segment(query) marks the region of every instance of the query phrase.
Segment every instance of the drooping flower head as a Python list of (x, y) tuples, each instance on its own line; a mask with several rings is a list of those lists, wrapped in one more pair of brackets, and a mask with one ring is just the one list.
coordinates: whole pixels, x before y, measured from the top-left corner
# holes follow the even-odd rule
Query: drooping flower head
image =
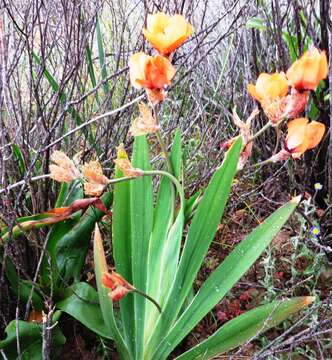
[(310, 121), (306, 118), (298, 118), (292, 120), (287, 123), (288, 131), (284, 146), (285, 147), (276, 154), (271, 157), (271, 161), (275, 162), (280, 161), (286, 160), (290, 157), (296, 159), (300, 158), (302, 154), (306, 151), (311, 149), (317, 146), (320, 142), (324, 135), (325, 131), (325, 124), (315, 121)]
[(298, 91), (305, 90), (316, 90), (317, 87), (320, 81), (326, 78), (328, 74), (328, 64), (326, 55), (324, 51), (321, 51), (316, 48), (313, 48), (303, 54), (301, 58), (294, 62), (287, 72), (287, 77), (291, 86), (296, 88)]
[(193, 28), (185, 19), (182, 15), (169, 16), (162, 12), (159, 12), (155, 14), (149, 14), (147, 17), (147, 28), (142, 30), (145, 37), (160, 54), (164, 55), (168, 55), (174, 51), (186, 41), (189, 36), (193, 33)]
[(315, 121), (309, 122), (308, 118), (298, 118), (288, 122), (288, 132), (285, 143), (285, 148), (291, 155), (294, 159), (299, 158), (304, 152), (313, 148), (317, 146), (320, 142), (325, 132), (325, 126), (323, 123)]
[(164, 89), (171, 84), (171, 81), (175, 75), (176, 69), (167, 58), (157, 55), (153, 57), (141, 52), (132, 55), (129, 60), (129, 65), (130, 79), (132, 86), (138, 89), (145, 88), (147, 91), (150, 101), (154, 103), (158, 103), (164, 99), (165, 95)]
[(104, 273), (101, 280), (103, 285), (108, 288), (112, 291), (108, 294), (110, 298), (114, 301), (118, 301), (120, 300), (126, 295), (130, 292), (135, 290), (135, 288), (129, 283), (119, 274), (114, 271), (110, 272), (112, 273)]
[(71, 183), (74, 179), (80, 178), (81, 175), (79, 171), (76, 167), (73, 161), (69, 159), (67, 155), (61, 151), (54, 151), (51, 156), (51, 160), (56, 164), (52, 164), (49, 166), (50, 170), (50, 177), (55, 180), (59, 182)]
[[(257, 109), (254, 110), (247, 119), (246, 121), (242, 121), (238, 115), (235, 107), (233, 110), (233, 121), (235, 125), (239, 128), (240, 136), (242, 137), (243, 147), (238, 164), (238, 170), (242, 170), (249, 159), (251, 155), (252, 151), (253, 143), (251, 140), (252, 135), (251, 124), (253, 119), (259, 114), (259, 110)], [(234, 142), (238, 138), (236, 137), (230, 139), (221, 145), (222, 148), (229, 149)]]

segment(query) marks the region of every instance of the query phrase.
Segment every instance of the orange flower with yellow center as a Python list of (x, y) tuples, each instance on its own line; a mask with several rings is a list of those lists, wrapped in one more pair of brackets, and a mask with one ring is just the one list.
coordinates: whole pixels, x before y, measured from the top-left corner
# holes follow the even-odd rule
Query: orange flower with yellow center
[(316, 48), (313, 48), (303, 54), (301, 58), (293, 63), (291, 67), (288, 70), (286, 74), (289, 81), (290, 85), (294, 87), (298, 90), (316, 90), (317, 87), (320, 81), (326, 78), (328, 74), (328, 64), (326, 55), (324, 51), (321, 51)]
[(261, 103), (278, 99), (283, 97), (287, 95), (288, 91), (288, 85), (286, 77), (284, 73), (280, 72), (281, 73), (266, 74), (268, 73), (261, 73), (256, 81), (256, 85), (250, 83), (247, 88), (250, 95), (255, 99)]
[(308, 118), (298, 118), (288, 122), (288, 133), (286, 138), (285, 147), (294, 159), (298, 158), (307, 150), (309, 150), (317, 146), (320, 142), (325, 132), (325, 124), (315, 121), (309, 122)]
[(182, 15), (169, 16), (162, 12), (159, 12), (155, 14), (149, 14), (147, 17), (147, 28), (142, 30), (145, 37), (160, 54), (167, 55), (174, 51), (185, 42), (188, 37), (192, 34), (194, 30), (192, 26), (188, 23)]

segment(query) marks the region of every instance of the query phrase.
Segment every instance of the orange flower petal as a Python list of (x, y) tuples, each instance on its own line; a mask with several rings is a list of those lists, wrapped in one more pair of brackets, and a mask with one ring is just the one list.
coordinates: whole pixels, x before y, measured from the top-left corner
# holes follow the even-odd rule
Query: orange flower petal
[(288, 125), (288, 133), (286, 139), (286, 143), (287, 149), (291, 152), (297, 153), (301, 153), (301, 154), (305, 152), (307, 148), (306, 131), (306, 127), (309, 120), (306, 118), (298, 118), (288, 122), (287, 127)]
[(310, 122), (307, 127), (308, 148), (309, 149), (311, 149), (315, 147), (319, 144), (323, 137), (325, 132), (325, 126), (323, 123), (315, 121)]
[(262, 99), (258, 92), (257, 93), (256, 87), (255, 85), (250, 83), (249, 85), (248, 83), (247, 89), (248, 93), (256, 100), (260, 102)]

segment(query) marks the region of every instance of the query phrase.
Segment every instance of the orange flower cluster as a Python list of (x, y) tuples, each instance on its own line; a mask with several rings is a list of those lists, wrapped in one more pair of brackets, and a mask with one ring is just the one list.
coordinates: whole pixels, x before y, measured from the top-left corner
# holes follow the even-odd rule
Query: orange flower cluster
[[(285, 74), (284, 72), (269, 74), (264, 73), (260, 74), (255, 85), (250, 83), (248, 86), (248, 92), (255, 100), (259, 101), (264, 111), (273, 125), (277, 124), (281, 121), (287, 118), (296, 118), (299, 114), (303, 112), (307, 103), (310, 90), (315, 90), (318, 86), (321, 80), (325, 79), (328, 73), (328, 64), (325, 52), (320, 52), (318, 49), (314, 48), (305, 53), (299, 60), (295, 61)], [(289, 88), (291, 89), (289, 94)]]
[(143, 29), (143, 33), (145, 37), (158, 52), (156, 56), (150, 56), (142, 52), (134, 54), (130, 57), (129, 63), (130, 79), (132, 86), (139, 89), (145, 88), (149, 99), (152, 104), (156, 104), (164, 100), (166, 95), (165, 88), (170, 85), (175, 75), (176, 71), (175, 67), (171, 64), (170, 57), (173, 52), (186, 41), (193, 31), (193, 27), (188, 23), (182, 15), (169, 16), (161, 12), (152, 15), (148, 15), (147, 20), (147, 28)]
[(284, 149), (272, 157), (272, 161), (284, 160), (290, 157), (297, 159), (307, 150), (311, 149), (318, 145), (322, 138), (325, 132), (325, 125), (316, 121), (309, 122), (308, 118), (297, 118), (304, 110), (307, 104), (309, 96), (309, 91), (316, 90), (320, 82), (325, 79), (328, 73), (328, 64), (325, 52), (314, 48), (304, 53), (302, 57), (293, 63), (286, 73), (260, 74), (255, 85), (251, 84), (248, 85), (248, 91), (251, 96), (260, 103), (269, 120), (273, 125), (277, 125), (285, 119), (295, 119), (288, 122), (288, 133), (285, 142)]

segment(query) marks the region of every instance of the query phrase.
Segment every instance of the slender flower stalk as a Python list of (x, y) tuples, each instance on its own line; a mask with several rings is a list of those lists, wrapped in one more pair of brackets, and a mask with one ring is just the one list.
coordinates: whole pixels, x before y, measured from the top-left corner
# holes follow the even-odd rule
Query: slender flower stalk
[[(166, 161), (169, 172), (170, 172), (173, 174), (174, 174), (174, 170), (167, 150), (167, 146), (162, 137), (160, 130), (157, 130), (155, 133), (157, 139), (159, 143), (161, 149)], [(158, 119), (158, 110), (157, 106), (152, 104), (153, 113), (156, 120), (157, 126), (160, 126)]]

